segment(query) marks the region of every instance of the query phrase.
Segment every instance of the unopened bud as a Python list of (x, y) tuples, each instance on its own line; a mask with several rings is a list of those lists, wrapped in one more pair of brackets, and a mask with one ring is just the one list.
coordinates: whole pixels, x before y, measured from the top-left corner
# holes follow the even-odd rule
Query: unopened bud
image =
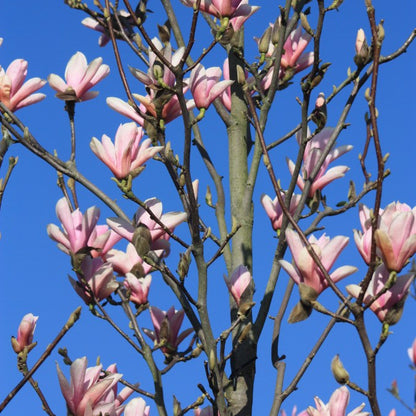
[(349, 374), (344, 367), (340, 359), (338, 354), (332, 359), (331, 366), (331, 370), (333, 375), (335, 379), (338, 383), (343, 384), (347, 383), (350, 379)]
[(164, 72), (164, 68), (162, 63), (156, 60), (153, 65), (152, 69), (153, 75), (156, 80), (160, 80), (163, 78)]
[(275, 22), (273, 26), (271, 38), (271, 41), (274, 46), (276, 46), (279, 40), (279, 36), (280, 20), (280, 16)]
[(300, 15), (301, 24), (303, 28), (309, 35), (313, 37), (314, 35), (314, 33), (307, 19), (306, 14), (305, 14), (301, 12)]
[(364, 65), (369, 61), (370, 55), (370, 50), (366, 40), (365, 34), (363, 29), (360, 28), (357, 33), (356, 41), (355, 46), (356, 54), (354, 58), (354, 61), (358, 67), (360, 67)]
[(356, 198), (356, 194), (355, 183), (351, 180), (349, 185), (348, 196), (347, 194), (348, 201), (350, 201)]
[(173, 402), (174, 400), (173, 407), (173, 412), (174, 416), (178, 416), (182, 414), (182, 411), (180, 403), (176, 398), (177, 397), (173, 396)]
[(151, 234), (149, 228), (144, 224), (140, 223), (135, 230), (132, 238), (132, 242), (135, 247), (136, 251), (140, 257), (143, 257), (150, 251), (152, 239), (151, 238)]
[(379, 25), (377, 27), (377, 33), (378, 41), (381, 42), (384, 40), (385, 36), (385, 32), (383, 24), (383, 21), (381, 21)]
[(400, 319), (402, 315), (405, 302), (407, 296), (403, 298), (389, 309), (383, 321), (383, 325), (387, 324), (389, 326), (394, 325), (399, 322)]
[(236, 68), (237, 78), (237, 82), (242, 85), (244, 85), (246, 82), (246, 78), (244, 69), (239, 65), (237, 65)]
[(325, 97), (324, 93), (321, 92), (318, 96), (318, 97), (315, 103), (315, 108), (312, 113), (311, 116), (312, 121), (317, 125), (317, 128), (318, 132), (324, 128), (326, 124), (327, 120), (327, 109)]
[(258, 45), (258, 49), (261, 54), (265, 54), (268, 52), (271, 38), (272, 31), (272, 27), (269, 26), (265, 31), (259, 41)]
[(214, 350), (212, 348), (209, 353), (209, 360), (208, 365), (209, 363), (209, 368), (212, 372), (213, 371), (216, 365), (216, 355)]
[(192, 350), (191, 355), (194, 358), (198, 357), (201, 353), (202, 351), (203, 350), (201, 345), (197, 345), (197, 347)]
[(168, 20), (163, 26), (157, 25), (158, 27), (159, 37), (160, 39), (165, 45), (169, 43), (170, 39), (170, 25)]
[(215, 208), (212, 201), (212, 194), (209, 186), (207, 186), (207, 190), (205, 196), (205, 200), (208, 206), (212, 208)]
[(133, 274), (136, 278), (141, 278), (145, 276), (146, 275), (143, 267), (142, 263), (138, 262), (133, 266), (129, 272)]
[(180, 253), (180, 259), (177, 270), (180, 279), (182, 282), (187, 275), (189, 270), (189, 268), (191, 261), (190, 251), (188, 250), (184, 253)]

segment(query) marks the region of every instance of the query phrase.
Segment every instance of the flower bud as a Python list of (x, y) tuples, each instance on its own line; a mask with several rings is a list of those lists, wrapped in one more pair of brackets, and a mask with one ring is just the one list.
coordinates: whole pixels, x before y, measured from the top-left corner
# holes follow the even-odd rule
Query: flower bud
[(135, 230), (132, 238), (132, 242), (139, 256), (143, 258), (150, 250), (151, 246), (152, 239), (151, 238), (151, 234), (149, 229), (144, 223), (140, 223)]
[(340, 359), (338, 353), (333, 359), (331, 363), (331, 370), (333, 375), (335, 379), (338, 383), (343, 384), (347, 383), (349, 380), (349, 374), (344, 367)]
[(24, 350), (25, 346), (29, 348), (29, 350), (33, 348), (36, 344), (32, 344), (34, 332), (36, 327), (36, 323), (38, 319), (38, 316), (35, 316), (31, 313), (24, 316), (19, 326), (18, 330), (17, 339), (13, 336), (11, 340), (13, 350), (17, 353), (19, 353)]
[(365, 34), (363, 29), (360, 28), (357, 33), (356, 42), (355, 44), (356, 54), (354, 58), (354, 61), (358, 67), (365, 65), (369, 60), (370, 56), (370, 50), (366, 40)]
[(160, 80), (163, 79), (164, 71), (164, 67), (162, 63), (156, 60), (153, 65), (152, 69), (153, 71), (153, 75), (156, 80)]
[(265, 31), (259, 41), (258, 48), (259, 52), (262, 54), (266, 54), (268, 51), (271, 38), (272, 31), (272, 27), (269, 26)]
[(188, 273), (191, 260), (190, 251), (187, 250), (185, 253), (180, 253), (180, 259), (177, 270), (180, 280), (183, 281), (185, 277), (186, 277)]

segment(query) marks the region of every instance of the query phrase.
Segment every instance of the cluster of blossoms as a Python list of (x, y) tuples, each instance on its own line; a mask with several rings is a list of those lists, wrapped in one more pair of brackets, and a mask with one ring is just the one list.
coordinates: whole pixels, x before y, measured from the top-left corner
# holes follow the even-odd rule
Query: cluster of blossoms
[[(71, 255), (73, 264), (78, 280), (70, 280), (79, 295), (88, 303), (93, 301), (92, 294), (97, 302), (107, 297), (120, 286), (114, 275), (114, 271), (124, 278), (123, 285), (130, 291), (130, 299), (138, 305), (146, 303), (151, 280), (149, 273), (152, 267), (144, 262), (131, 242), (135, 228), (127, 221), (115, 218), (108, 220), (108, 225), (97, 225), (99, 217), (99, 208), (91, 207), (83, 215), (79, 209), (71, 211), (65, 198), (58, 200), (56, 208), (57, 215), (62, 225), (62, 230), (54, 224), (49, 224), (47, 230), (49, 236), (58, 243), (58, 247), (67, 254)], [(150, 232), (150, 248), (159, 257), (167, 255), (169, 251), (169, 236), (163, 228), (151, 218), (146, 210), (140, 208), (137, 212), (135, 218), (135, 225), (141, 225), (147, 227)], [(162, 214), (162, 203), (155, 198), (144, 202), (150, 211), (171, 231), (187, 218), (183, 213), (172, 213)], [(127, 253), (113, 248), (124, 236), (130, 243), (127, 247)]]
[(146, 405), (145, 401), (141, 398), (134, 398), (126, 405), (123, 404), (126, 400), (133, 392), (132, 388), (126, 387), (118, 393), (117, 390), (117, 384), (123, 375), (117, 372), (116, 364), (110, 365), (104, 372), (101, 365), (87, 368), (87, 360), (85, 356), (76, 360), (72, 363), (70, 368), (71, 378), (69, 384), (58, 364), (57, 369), (60, 386), (67, 405), (68, 411), (74, 416), (96, 416), (100, 415), (119, 416), (124, 410), (124, 416), (149, 416), (150, 407)]

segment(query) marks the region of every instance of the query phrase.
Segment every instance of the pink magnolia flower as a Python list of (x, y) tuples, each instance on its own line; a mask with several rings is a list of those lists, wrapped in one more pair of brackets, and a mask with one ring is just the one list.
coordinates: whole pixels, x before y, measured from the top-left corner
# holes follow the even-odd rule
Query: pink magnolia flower
[(97, 416), (101, 414), (108, 414), (112, 416), (118, 416), (122, 413), (124, 406), (121, 406), (124, 400), (132, 393), (131, 389), (126, 387), (117, 395), (117, 383), (121, 378), (123, 374), (112, 373), (116, 365), (110, 366), (107, 371), (113, 374), (105, 375), (102, 370), (102, 365), (87, 368), (87, 359), (84, 357), (75, 360), (72, 364), (70, 370), (71, 378), (69, 384), (57, 363), (57, 370), (60, 387), (70, 413), (74, 416)]
[(80, 52), (78, 52), (71, 57), (66, 67), (65, 74), (65, 78), (66, 82), (59, 76), (55, 74), (50, 74), (48, 78), (49, 85), (57, 92), (56, 96), (62, 100), (79, 102), (89, 100), (96, 97), (99, 93), (96, 91), (88, 91), (109, 74), (110, 70), (108, 65), (102, 64), (102, 58), (96, 58), (88, 65), (85, 55)]
[(25, 347), (29, 347), (32, 343), (35, 329), (38, 318), (38, 316), (35, 316), (31, 313), (24, 316), (18, 328), (17, 339), (12, 336), (12, 345), (13, 349), (17, 354), (24, 350)]
[[(321, 156), (325, 149), (334, 130), (333, 128), (327, 127), (322, 130), (311, 139), (306, 145), (303, 160), (302, 175), (298, 176), (297, 184), (302, 191), (305, 185), (304, 178), (308, 179), (315, 167), (317, 162)], [(343, 177), (349, 169), (347, 166), (339, 166), (328, 169), (329, 164), (344, 154), (352, 149), (352, 145), (345, 145), (331, 150), (326, 157), (323, 164), (316, 175), (310, 188), (309, 195), (311, 198), (317, 190), (321, 190), (327, 185), (336, 179)], [(289, 159), (287, 161), (290, 173), (293, 174), (296, 165)], [(296, 136), (299, 144), (301, 140), (301, 134), (297, 132)], [(308, 136), (310, 136), (309, 128), (308, 130)]]
[[(107, 253), (106, 260), (113, 265), (113, 270), (120, 275), (125, 276), (127, 273), (131, 272), (133, 268), (139, 264), (143, 267), (143, 272), (145, 276), (152, 271), (152, 266), (143, 261), (143, 260), (138, 254), (133, 244), (129, 243), (127, 247), (125, 252), (120, 250), (112, 249)], [(157, 257), (161, 257), (163, 254), (163, 249), (154, 251)]]
[(141, 142), (143, 135), (143, 130), (136, 125), (133, 121), (132, 123), (121, 124), (117, 130), (114, 144), (107, 135), (103, 135), (101, 143), (97, 138), (93, 137), (90, 143), (91, 149), (100, 160), (106, 164), (118, 179), (124, 178), (139, 168), (148, 160), (152, 158), (158, 152), (164, 148), (160, 146), (151, 147), (151, 140), (147, 139)]
[(146, 275), (147, 276), (141, 278), (137, 278), (133, 273), (127, 273), (125, 279), (123, 283), (126, 288), (130, 291), (130, 295), (129, 300), (139, 306), (148, 303), (148, 295), (152, 278), (150, 274)]
[(184, 318), (184, 310), (176, 311), (173, 306), (166, 312), (161, 310), (156, 307), (151, 307), (150, 310), (151, 319), (154, 327), (154, 331), (144, 328), (143, 331), (154, 341), (155, 345), (162, 345), (161, 350), (166, 354), (172, 354), (176, 352), (179, 345), (187, 336), (193, 332), (192, 327), (178, 334)]
[(194, 99), (195, 105), (198, 109), (202, 108), (207, 109), (212, 102), (229, 87), (233, 84), (233, 81), (229, 80), (218, 82), (221, 76), (221, 69), (218, 67), (211, 67), (206, 70), (200, 63), (191, 72), (189, 84)]
[[(140, 207), (137, 211), (134, 217), (133, 224), (120, 218), (111, 218), (107, 219), (108, 225), (117, 233), (130, 242), (132, 241), (134, 230), (140, 224), (145, 224), (150, 231), (152, 241), (152, 250), (158, 250), (163, 249), (165, 256), (169, 254), (169, 244), (167, 241), (170, 237), (159, 224), (156, 223), (144, 209)], [(170, 212), (162, 215), (162, 210), (163, 206), (161, 201), (156, 198), (151, 198), (145, 201), (146, 205), (152, 212), (169, 230), (173, 231), (175, 227), (187, 219), (187, 214), (183, 212)]]
[(242, 295), (250, 283), (252, 279), (251, 273), (249, 271), (244, 265), (240, 265), (232, 272), (231, 277), (224, 275), (224, 279), (229, 291), (233, 297), (236, 303), (239, 304)]
[[(229, 18), (232, 26), (235, 31), (239, 30), (246, 20), (259, 9), (259, 6), (251, 6), (248, 4), (248, 0), (202, 0), (199, 7), (200, 11), (210, 14), (220, 19), (225, 18)], [(196, 0), (181, 0), (183, 4), (190, 7), (194, 7), (196, 3)]]
[[(329, 401), (326, 405), (317, 397), (314, 398), (316, 407), (315, 409), (311, 405), (307, 410), (308, 416), (346, 416), (346, 409), (349, 401), (350, 394), (348, 390), (344, 385), (333, 392)], [(361, 411), (365, 405), (364, 403), (352, 411), (347, 416), (367, 416), (371, 413)]]
[[(354, 234), (354, 240), (359, 251), (366, 264), (370, 264), (371, 252), (371, 241), (372, 237), (371, 218), (371, 210), (363, 204), (359, 204), (359, 217), (363, 232), (355, 229), (353, 230)], [(380, 209), (380, 213), (382, 212)]]
[(27, 73), (28, 62), (22, 59), (15, 59), (9, 66), (5, 72), (0, 66), (0, 101), (11, 111), (16, 111), (26, 106), (39, 102), (45, 98), (45, 94), (39, 93), (34, 93), (45, 85), (46, 81), (39, 78), (32, 78), (24, 83)]
[[(274, 230), (280, 229), (282, 225), (283, 217), (283, 212), (282, 208), (279, 203), (277, 196), (272, 200), (268, 195), (262, 194), (261, 198), (261, 202), (267, 214), (271, 221), (272, 226)], [(301, 195), (292, 195), (289, 207), (289, 211), (291, 215), (293, 215), (300, 201)], [(285, 193), (281, 191), (282, 198), (285, 199)]]
[(313, 52), (304, 53), (304, 51), (308, 45), (312, 38), (309, 34), (303, 31), (301, 26), (298, 26), (295, 30), (291, 32), (284, 44), (284, 54), (282, 55), (281, 64), (282, 69), (285, 70), (291, 68), (295, 69), (295, 73), (299, 72), (313, 64), (314, 56)]
[(149, 416), (150, 412), (150, 406), (146, 406), (146, 402), (141, 398), (134, 398), (127, 404), (124, 410), (124, 416)]
[[(160, 86), (159, 79), (156, 78), (155, 73), (155, 63), (160, 67), (161, 79), (166, 86), (173, 87), (176, 81), (176, 78), (172, 71), (165, 65), (160, 63), (159, 59), (156, 55), (150, 45), (148, 49), (149, 63), (149, 67), (147, 73), (135, 68), (129, 67), (132, 74), (141, 82), (147, 86)], [(185, 51), (185, 47), (180, 47), (172, 54), (172, 48), (170, 43), (164, 46), (158, 38), (153, 38), (152, 41), (153, 45), (159, 50), (166, 60), (176, 67), (180, 63)]]
[(416, 337), (412, 345), (408, 350), (408, 354), (413, 366), (416, 366)]
[[(159, 115), (159, 109), (155, 106), (156, 97), (156, 93), (152, 88), (150, 91), (150, 95), (143, 96), (138, 94), (132, 94), (141, 104), (145, 109), (147, 113), (154, 117), (163, 119), (165, 123), (167, 123), (179, 117), (182, 113), (178, 98), (175, 94), (162, 106), (161, 110)], [(186, 104), (187, 109), (190, 110), (194, 108), (195, 106), (194, 100), (188, 100)], [(187, 91), (188, 87), (183, 88), (184, 93)]]
[(380, 227), (376, 230), (375, 235), (376, 243), (385, 264), (389, 270), (400, 272), (407, 263), (410, 258), (416, 253), (416, 207), (412, 209), (406, 204), (394, 203), (388, 206), (382, 213)]
[[(114, 110), (119, 113), (129, 118), (137, 123), (142, 126), (144, 125), (144, 119), (136, 111), (131, 105), (124, 101), (116, 97), (108, 97), (106, 100), (107, 105)], [(146, 112), (146, 108), (142, 105), (140, 105), (140, 109), (143, 113)]]
[[(409, 273), (402, 276), (398, 277), (396, 283), (373, 302), (371, 304), (370, 308), (377, 316), (380, 321), (384, 322), (389, 311), (397, 304), (406, 297), (411, 283), (414, 277), (414, 273)], [(384, 288), (389, 278), (389, 272), (385, 266), (382, 263), (375, 271), (368, 287), (365, 293), (363, 301), (366, 304)], [(346, 289), (349, 294), (356, 298), (358, 297), (361, 290), (359, 285), (352, 284), (347, 286)]]
[(389, 412), (389, 416), (396, 416), (396, 411), (397, 410), (393, 409)]
[[(75, 254), (81, 249), (87, 247), (95, 247), (90, 245), (91, 235), (97, 235), (97, 231), (95, 229), (100, 213), (99, 208), (95, 207), (90, 207), (84, 215), (77, 209), (71, 212), (67, 202), (65, 198), (61, 198), (57, 203), (56, 208), (56, 214), (62, 225), (63, 231), (60, 230), (59, 227), (54, 224), (49, 224), (47, 227), (47, 232), (50, 238), (51, 238), (58, 243), (58, 247), (67, 254), (71, 253)], [(102, 242), (103, 238), (102, 233), (99, 241)], [(111, 235), (108, 232), (108, 237)]]
[[(296, 231), (289, 229), (286, 232), (286, 239), (293, 257), (294, 265), (285, 260), (279, 260), (279, 262), (296, 284), (304, 284), (315, 290), (318, 295), (328, 287), (328, 283), (319, 268), (314, 262), (302, 240), (300, 238)], [(309, 238), (309, 241), (326, 270), (329, 272), (341, 252), (348, 244), (349, 238), (344, 236), (337, 236), (331, 239), (324, 234), (317, 240), (312, 234)], [(357, 268), (352, 266), (341, 266), (333, 272), (329, 274), (331, 280), (335, 283), (357, 271)]]
[(90, 293), (90, 289), (93, 293), (95, 298), (98, 302), (106, 298), (120, 286), (115, 279), (113, 272), (113, 269), (110, 263), (104, 263), (101, 258), (91, 258), (90, 256), (86, 256), (80, 266), (82, 273), (77, 273), (78, 281), (74, 280), (69, 276), (70, 283), (81, 298), (88, 304), (93, 300)]
[[(399, 272), (406, 265), (409, 258), (415, 254), (416, 250), (416, 206), (412, 209), (406, 204), (398, 202), (393, 202), (384, 209), (380, 209), (379, 214), (379, 221), (375, 236), (377, 247), (377, 255), (382, 258), (388, 269)], [(363, 231), (354, 230), (354, 237), (357, 247), (365, 262), (369, 264), (370, 260), (372, 231), (371, 224), (372, 211), (364, 205), (360, 205), (359, 212), (361, 226)]]

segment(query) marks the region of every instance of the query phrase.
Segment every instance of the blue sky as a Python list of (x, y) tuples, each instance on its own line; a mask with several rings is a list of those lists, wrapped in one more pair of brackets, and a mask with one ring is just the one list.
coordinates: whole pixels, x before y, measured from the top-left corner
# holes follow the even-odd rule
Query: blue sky
[[(70, 261), (46, 235), (46, 224), (56, 223), (55, 204), (61, 196), (56, 184), (56, 173), (22, 147), (12, 146), (9, 155), (19, 155), (19, 161), (6, 193), (0, 215), (0, 335), (1, 401), (20, 379), (10, 345), (10, 336), (15, 335), (22, 316), (29, 312), (40, 316), (36, 333), (38, 345), (29, 357), (32, 364), (59, 330), (73, 310), (82, 303), (70, 286), (67, 277), (71, 272)], [(0, 35), (4, 40), (0, 50), (0, 65), (6, 68), (13, 59), (23, 58), (29, 61), (28, 77), (40, 76), (45, 79), (51, 73), (63, 75), (67, 61), (77, 51), (82, 51), (90, 61), (100, 55), (111, 68), (110, 76), (97, 87), (101, 94), (94, 100), (76, 106), (79, 170), (119, 202), (128, 215), (134, 214), (134, 206), (121, 198), (107, 168), (99, 162), (89, 149), (91, 137), (101, 138), (104, 133), (113, 138), (118, 125), (129, 121), (107, 107), (105, 97), (115, 96), (125, 99), (111, 47), (98, 48), (98, 34), (83, 27), (80, 22), (85, 16), (54, 0), (39, 2), (22, 0), (18, 2), (6, 2), (1, 7), (3, 19)], [(384, 153), (390, 153), (388, 165), (392, 172), (385, 182), (382, 206), (396, 200), (415, 206), (414, 162), (416, 147), (414, 139), (415, 45), (408, 52), (392, 63), (383, 65), (380, 71), (377, 105), (380, 115), (379, 125)], [(72, 359), (86, 355), (91, 365), (99, 355), (105, 367), (116, 361), (122, 374), (131, 382), (140, 382), (142, 388), (152, 390), (148, 372), (138, 356), (102, 322), (92, 317), (84, 305), (82, 318), (58, 346), (67, 346)], [(286, 411), (296, 404), (300, 410), (311, 404), (315, 394), (326, 402), (336, 386), (329, 369), (331, 358), (338, 352), (355, 383), (365, 382), (365, 368), (357, 334), (341, 323), (333, 331), (295, 392), (284, 404)], [(416, 303), (409, 298), (402, 320), (392, 328), (392, 333), (379, 355), (378, 390), (383, 415), (396, 406), (399, 415), (405, 412), (385, 390), (397, 378), (402, 397), (411, 403), (413, 387), (413, 377), (406, 351), (416, 336), (415, 316)], [(343, 5), (340, 12), (328, 14), (321, 55), (332, 65), (319, 89), (327, 94), (345, 78), (348, 66), (353, 67), (354, 43), (357, 29), (363, 27), (368, 36), (370, 31), (363, 2), (353, 1)], [(45, 85), (46, 101), (19, 111), (18, 115), (42, 145), (65, 160), (69, 157), (69, 128), (63, 102), (55, 98), (53, 90)], [(358, 160), (365, 138), (364, 112), (367, 102), (361, 94), (347, 121), (352, 124), (340, 135), (340, 144), (352, 144), (355, 148), (339, 161), (351, 167), (349, 174), (326, 188), (328, 202), (334, 205), (346, 197), (349, 179), (355, 179), (358, 188), (362, 181)], [(272, 186), (262, 167), (254, 198), (256, 214), (254, 276), (257, 290), (255, 300), (259, 303), (271, 265), (276, 240), (259, 202), (261, 193), (272, 194)], [(309, 320), (295, 325), (283, 325), (280, 351), (287, 355), (287, 383), (297, 370), (327, 322), (315, 312)], [(375, 1), (378, 19), (383, 18), (386, 35), (382, 52), (385, 56), (397, 49), (413, 30), (416, 5), (413, 0), (405, 0), (395, 7), (389, 1)], [(291, 87), (277, 95), (265, 136), (269, 143), (299, 123), (300, 111), (294, 97), (301, 95), (299, 74)], [(259, 345), (254, 414), (269, 414), (276, 373), (269, 362), (272, 320), (267, 324)], [(195, 384), (203, 382), (202, 357), (190, 365), (179, 364), (166, 377), (166, 402), (170, 412), (173, 394), (186, 406), (200, 394)], [(180, 202), (166, 176), (155, 163), (149, 163), (147, 169), (135, 182), (135, 190), (142, 200), (157, 195), (163, 202), (165, 211), (180, 210)], [(341, 217), (329, 219), (325, 224), (329, 235), (348, 235), (351, 241), (335, 265), (354, 264), (360, 271), (347, 281), (357, 283), (366, 271), (352, 240), (352, 228), (359, 228), (358, 208)], [(227, 141), (225, 129), (211, 108), (201, 126), (207, 146), (220, 172), (226, 176)], [(219, 334), (226, 327), (228, 296), (223, 280), (224, 266), (220, 260), (210, 275), (209, 307), (212, 312), (215, 333)], [(60, 393), (55, 367), (60, 358), (55, 350), (36, 376), (54, 412), (64, 414), (65, 405)], [(257, 53), (252, 37), (261, 35), (269, 21), (273, 20), (278, 10), (277, 3), (265, 0), (255, 3), (262, 7), (246, 24), (247, 59), (252, 62)], [(31, 415), (43, 414), (38, 398), (27, 384), (4, 412), (5, 416), (19, 415), (31, 408)], [(284, 188), (289, 180), (285, 157), (294, 158), (296, 147), (293, 139), (270, 155)], [(149, 299), (151, 303), (165, 310), (178, 303), (166, 289), (160, 277), (155, 273)], [(97, 203), (101, 209), (101, 223), (112, 214), (89, 193), (78, 187), (81, 211)], [(200, 178), (200, 199), (202, 203), (207, 184), (213, 188), (196, 153), (192, 159), (196, 178)], [(164, 21), (159, 3), (149, 1), (148, 7), (154, 11), (145, 24), (152, 36), (157, 34), (156, 24)], [(344, 93), (329, 106), (328, 125), (335, 123), (347, 97)], [(179, 150), (182, 132), (180, 121), (168, 125), (167, 136)], [(191, 10), (173, 0), (184, 31), (190, 27)], [(222, 66), (226, 53), (218, 46), (203, 64)], [(282, 271), (271, 312), (276, 312), (288, 278)], [(201, 34), (194, 51), (210, 44), (210, 33), (201, 20)], [(370, 312), (367, 319), (374, 344), (381, 329), (378, 321)], [(327, 307), (336, 308), (338, 300), (328, 291), (320, 298)], [(126, 48), (122, 47), (126, 65), (140, 67)], [(175, 270), (179, 255), (174, 247), (167, 263)], [(362, 402), (362, 398), (355, 393), (351, 399), (351, 410)], [(206, 221), (215, 229), (215, 217), (206, 209)], [(133, 92), (143, 93), (143, 87), (130, 78)], [(177, 231), (184, 238), (189, 238), (183, 224)], [(122, 316), (113, 308), (117, 320), (128, 328)], [(152, 327), (145, 312), (143, 327)], [(190, 291), (195, 289), (195, 278), (189, 278)], [(374, 198), (370, 194), (364, 202), (371, 205)], [(157, 409), (150, 403), (152, 416)], [(344, 291), (345, 281), (338, 285)], [(3, 166), (0, 177), (6, 173)], [(157, 362), (163, 361), (159, 354)]]

